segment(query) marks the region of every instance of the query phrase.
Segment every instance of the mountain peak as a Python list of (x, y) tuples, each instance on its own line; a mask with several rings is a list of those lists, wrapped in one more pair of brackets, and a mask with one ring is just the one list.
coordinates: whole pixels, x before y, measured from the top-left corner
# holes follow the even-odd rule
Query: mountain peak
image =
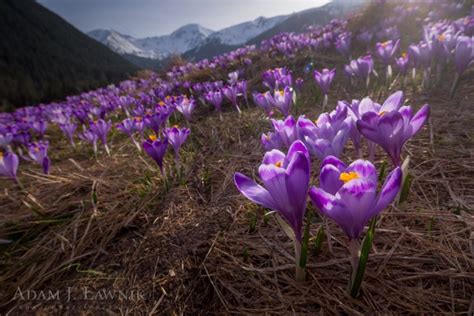
[(180, 36), (180, 34), (191, 33), (199, 33), (205, 36), (206, 37), (213, 33), (214, 33), (214, 31), (206, 28), (198, 24), (194, 23), (190, 23), (183, 26), (179, 28), (170, 34), (170, 36), (174, 37), (176, 36)]

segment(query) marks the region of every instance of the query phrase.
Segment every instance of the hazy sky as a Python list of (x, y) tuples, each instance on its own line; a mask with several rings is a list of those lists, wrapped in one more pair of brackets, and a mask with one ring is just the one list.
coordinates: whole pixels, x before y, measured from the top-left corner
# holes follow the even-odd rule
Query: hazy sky
[(190, 23), (197, 23), (211, 29), (216, 30), (242, 22), (255, 19), (260, 16), (268, 17), (300, 11), (308, 8), (317, 7), (329, 2), (329, 0), (38, 0), (38, 2), (50, 9), (84, 32), (99, 28), (113, 29), (133, 36), (140, 37), (168, 34), (183, 25)]

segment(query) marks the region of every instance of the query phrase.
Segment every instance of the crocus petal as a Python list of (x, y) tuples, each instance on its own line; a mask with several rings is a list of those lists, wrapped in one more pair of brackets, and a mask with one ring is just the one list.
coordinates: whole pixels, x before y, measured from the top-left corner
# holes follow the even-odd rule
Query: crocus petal
[(388, 206), (388, 204), (392, 202), (398, 193), (401, 187), (402, 183), (402, 170), (398, 167), (392, 171), (388, 176), (384, 184), (377, 200), (376, 205), (373, 210), (371, 217), (375, 216)]
[(410, 137), (417, 133), (419, 130), (423, 125), (429, 116), (430, 110), (429, 104), (425, 104), (413, 117), (410, 122), (410, 124), (412, 128), (412, 133)]
[(239, 191), (246, 197), (250, 200), (264, 207), (276, 210), (276, 205), (273, 199), (268, 191), (264, 188), (256, 183), (251, 179), (244, 175), (240, 173), (235, 173), (234, 178), (234, 182)]
[(389, 96), (383, 104), (380, 110), (382, 112), (388, 112), (392, 111), (397, 110), (399, 109), (402, 102), (404, 96), (402, 91), (398, 91)]
[[(341, 172), (337, 167), (331, 164), (327, 164), (321, 169), (320, 176), (320, 185), (322, 189), (329, 193), (333, 195), (337, 193), (337, 191), (341, 188), (344, 183), (339, 179)], [(332, 155), (328, 157), (333, 157)]]

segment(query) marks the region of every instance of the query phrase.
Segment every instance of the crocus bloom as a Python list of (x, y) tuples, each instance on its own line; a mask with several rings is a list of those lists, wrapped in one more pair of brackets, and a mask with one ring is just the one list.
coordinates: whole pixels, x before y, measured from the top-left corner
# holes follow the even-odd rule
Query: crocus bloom
[(367, 103), (368, 106), (374, 107), (361, 116), (357, 123), (357, 127), (361, 134), (369, 140), (381, 146), (387, 153), (395, 166), (399, 166), (401, 162), (401, 151), (405, 142), (416, 134), (421, 128), (429, 116), (429, 106), (426, 104), (414, 115), (411, 106), (401, 106), (403, 97), (403, 93), (400, 91), (391, 95), (380, 108), (375, 102), (371, 104)]
[(320, 115), (315, 124), (306, 119), (300, 118), (298, 121), (298, 133), (308, 148), (311, 153), (321, 160), (330, 155), (336, 156), (340, 156), (349, 137), (350, 133), (351, 119), (347, 114), (348, 110), (346, 105), (338, 104), (335, 110), (329, 113), (324, 113)]
[(27, 145), (28, 151), (30, 158), (42, 167), (45, 174), (48, 174), (49, 172), (50, 161), (48, 155), (47, 151), (50, 144), (46, 141), (40, 141), (38, 142), (34, 142)]
[(78, 134), (79, 138), (93, 145), (93, 149), (95, 156), (97, 153), (97, 142), (98, 138), (96, 134), (89, 129), (88, 129), (82, 133)]
[(236, 86), (225, 86), (222, 90), (226, 98), (232, 103), (239, 113), (242, 113), (238, 104), (237, 97), (239, 93), (239, 88)]
[(269, 99), (273, 106), (277, 108), (284, 116), (288, 116), (289, 114), (290, 108), (293, 102), (293, 93), (290, 87), (286, 86), (283, 90), (275, 90), (274, 95), (269, 97), (271, 98)]
[(197, 105), (197, 104), (194, 99), (189, 99), (185, 96), (183, 96), (178, 98), (178, 100), (176, 104), (176, 109), (185, 116), (186, 120), (191, 120), (191, 116), (193, 112)]
[(162, 174), (164, 173), (163, 168), (163, 160), (167, 150), (168, 144), (168, 140), (165, 136), (161, 139), (157, 138), (156, 135), (150, 135), (148, 139), (143, 143), (143, 147), (145, 151), (158, 165)]
[(363, 160), (357, 160), (348, 166), (335, 157), (329, 156), (322, 162), (320, 176), (320, 188), (312, 187), (309, 193), (311, 199), (323, 215), (327, 216), (336, 222), (351, 240), (355, 239), (359, 239), (364, 227), (370, 219), (376, 216), (392, 202), (400, 190), (402, 179), (402, 174), (400, 166), (393, 170), (387, 177), (379, 193), (377, 193), (378, 178), (376, 169), (371, 162)]
[(395, 43), (391, 40), (385, 42), (376, 44), (376, 50), (377, 54), (383, 62), (384, 64), (389, 65), (393, 57), (399, 46), (400, 39), (399, 41), (398, 39)]
[(314, 72), (314, 79), (320, 88), (323, 93), (324, 97), (324, 100), (323, 107), (325, 107), (327, 102), (327, 95), (329, 91), (329, 87), (330, 87), (335, 74), (336, 74), (336, 68), (335, 68), (331, 70), (327, 69), (324, 69), (320, 72), (316, 70)]
[(42, 119), (40, 120), (36, 120), (32, 122), (31, 126), (33, 130), (37, 133), (40, 138), (42, 138), (44, 135), (48, 126), (48, 122)]
[(12, 141), (13, 139), (13, 134), (11, 133), (7, 133), (3, 134), (0, 134), (0, 148), (7, 148)]
[(73, 123), (67, 123), (65, 124), (60, 124), (59, 126), (64, 135), (67, 137), (72, 147), (74, 147), (74, 141), (73, 136), (74, 138), (74, 132), (75, 132), (77, 128), (77, 124)]
[(253, 93), (253, 99), (255, 104), (263, 109), (268, 116), (270, 116), (271, 112), (272, 104), (271, 106), (270, 99), (271, 97), (270, 92), (266, 92), (265, 94), (259, 93)]
[(402, 53), (402, 56), (398, 58), (396, 58), (396, 65), (401, 75), (405, 76), (407, 73), (408, 72), (409, 60), (408, 54), (404, 53)]
[(6, 177), (11, 179), (16, 182), (16, 175), (19, 163), (19, 161), (18, 157), (15, 153), (11, 152), (6, 152), (4, 153), (0, 151), (0, 176)]
[(314, 77), (316, 82), (321, 89), (324, 95), (327, 95), (331, 84), (335, 75), (336, 68), (335, 70), (335, 68), (331, 70), (327, 69), (323, 69), (320, 73), (316, 69), (314, 72)]
[(289, 148), (293, 142), (297, 140), (297, 135), (296, 122), (294, 118), (290, 115), (284, 120), (277, 120), (271, 119), (274, 131), (268, 134), (262, 134), (262, 143), (266, 150), (275, 149), (279, 149), (282, 147)]
[(177, 126), (173, 126), (175, 127), (165, 129), (165, 134), (168, 140), (168, 141), (173, 147), (175, 154), (176, 160), (180, 159), (179, 158), (179, 150), (182, 145), (186, 140), (190, 133), (190, 129), (186, 128), (180, 128)]
[(222, 111), (221, 107), (223, 102), (223, 95), (221, 91), (220, 90), (216, 90), (214, 91), (209, 91), (206, 95), (206, 101), (212, 104), (218, 112), (221, 112)]
[(100, 120), (90, 122), (90, 130), (97, 135), (98, 139), (100, 139), (104, 146), (107, 146), (107, 136), (112, 126), (112, 124), (110, 120), (107, 122), (102, 119), (98, 119)]
[(302, 234), (301, 230), (306, 209), (306, 198), (308, 190), (310, 173), (310, 165), (309, 154), (305, 145), (301, 141), (296, 141), (291, 146), (287, 155), (278, 150), (273, 150), (266, 153), (260, 166), (258, 172), (264, 186), (259, 185), (255, 181), (240, 173), (235, 173), (234, 180), (236, 186), (241, 193), (250, 200), (262, 206), (273, 210), (279, 213), (292, 229), (295, 235), (296, 240), (301, 242)]
[(122, 132), (130, 137), (132, 137), (132, 136), (135, 131), (135, 120), (130, 118), (125, 118), (121, 123), (117, 123), (116, 126), (116, 128)]
[(145, 127), (150, 128), (153, 132), (157, 134), (159, 133), (161, 128), (165, 122), (167, 118), (168, 117), (164, 114), (160, 113), (148, 113), (150, 114), (146, 114), (143, 118), (143, 123)]

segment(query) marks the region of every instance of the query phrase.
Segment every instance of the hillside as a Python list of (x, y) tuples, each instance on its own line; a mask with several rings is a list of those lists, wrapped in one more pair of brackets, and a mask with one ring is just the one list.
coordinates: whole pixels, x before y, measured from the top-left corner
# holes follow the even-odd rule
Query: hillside
[(0, 29), (2, 38), (0, 42), (0, 103), (7, 107), (23, 105), (49, 101), (65, 97), (68, 94), (72, 94), (122, 80), (139, 69), (101, 44), (91, 39), (76, 29), (60, 17), (41, 6), (33, 0), (2, 0), (0, 4)]

